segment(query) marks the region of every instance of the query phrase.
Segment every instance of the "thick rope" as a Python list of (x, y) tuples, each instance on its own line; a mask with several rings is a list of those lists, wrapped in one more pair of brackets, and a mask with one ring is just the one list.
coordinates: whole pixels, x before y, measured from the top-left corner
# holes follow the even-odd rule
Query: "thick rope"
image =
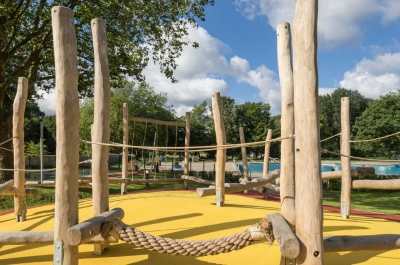
[(132, 228), (118, 220), (106, 223), (102, 226), (102, 230), (101, 234), (103, 238), (107, 239), (111, 231), (118, 234), (121, 240), (138, 247), (161, 253), (166, 253), (171, 255), (192, 256), (199, 256), (214, 255), (240, 249), (262, 239), (266, 238), (271, 245), (274, 239), (271, 225), (265, 217), (261, 222), (252, 226), (244, 231), (227, 236), (205, 240), (192, 241), (192, 240), (187, 241), (178, 239), (163, 238), (146, 233), (134, 228)]
[(337, 134), (332, 136), (324, 139), (320, 141), (321, 143), (328, 140), (338, 136), (342, 134), (343, 133), (339, 133)]
[(13, 152), (13, 150), (7, 148), (1, 147), (0, 148), (0, 149), (7, 150), (5, 151)]
[(339, 156), (347, 157), (359, 160), (371, 161), (378, 162), (394, 162), (398, 163), (400, 161), (396, 160), (388, 160), (372, 159), (360, 157), (352, 156), (347, 155), (334, 152), (330, 151), (326, 149), (321, 149), (321, 152), (326, 153), (327, 153)]
[(400, 132), (398, 132), (385, 136), (381, 137), (367, 140), (351, 140), (348, 142), (352, 143), (363, 142), (368, 142), (375, 141), (390, 137), (395, 135), (400, 134)]
[[(33, 170), (27, 169), (29, 170), (23, 169), (6, 169), (0, 168), (0, 171), (11, 171), (28, 172), (47, 172), (56, 171), (56, 168), (47, 169), (41, 170)], [(85, 160), (78, 163), (79, 164), (91, 163), (93, 161), (90, 159), (86, 160)]]
[(13, 137), (9, 139), (1, 143), (0, 142), (0, 146), (12, 140), (14, 140), (12, 139), (16, 137)]

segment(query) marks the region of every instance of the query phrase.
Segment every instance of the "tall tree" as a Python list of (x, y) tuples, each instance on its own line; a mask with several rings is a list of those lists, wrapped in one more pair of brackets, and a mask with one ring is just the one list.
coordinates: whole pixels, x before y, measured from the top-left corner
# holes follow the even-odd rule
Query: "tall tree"
[[(110, 75), (114, 86), (120, 85), (127, 75), (141, 82), (145, 80), (141, 72), (151, 59), (159, 62), (161, 72), (173, 81), (177, 81), (173, 76), (173, 72), (177, 65), (176, 60), (181, 54), (183, 46), (189, 44), (188, 27), (197, 26), (197, 20), (205, 20), (204, 8), (215, 0), (182, 0), (168, 1), (150, 0), (146, 1), (138, 0), (112, 0), (98, 1), (90, 0), (86, 1), (78, 0), (4, 0), (0, 4), (0, 142), (12, 137), (11, 132), (11, 107), (14, 96), (15, 84), (19, 76), (25, 76), (29, 78), (29, 97), (41, 97), (39, 90), (49, 91), (54, 85), (54, 62), (50, 11), (52, 6), (60, 5), (68, 7), (75, 11), (75, 20), (78, 45), (79, 67), (79, 91), (83, 96), (92, 94), (93, 74), (93, 59), (90, 22), (92, 18), (99, 17), (106, 20), (109, 50)], [(0, 167), (12, 168), (12, 158), (0, 150)], [(0, 180), (4, 178), (4, 174), (0, 171)], [(197, 47), (197, 42), (191, 45)], [(11, 178), (11, 173), (5, 178)]]
[[(353, 128), (353, 132), (355, 135), (355, 140), (366, 140), (386, 136), (400, 131), (400, 91), (392, 92), (382, 96), (369, 107), (365, 111), (360, 117), (356, 119), (356, 123)], [(375, 156), (384, 155), (389, 159), (391, 159), (394, 151), (398, 151), (400, 144), (400, 136), (398, 135), (376, 141), (356, 143), (356, 148), (364, 152), (364, 155), (369, 156)]]
[(201, 104), (193, 106), (191, 113), (191, 127), (190, 146), (204, 146), (214, 144), (216, 144), (214, 127), (210, 108), (207, 104), (206, 100), (201, 103)]

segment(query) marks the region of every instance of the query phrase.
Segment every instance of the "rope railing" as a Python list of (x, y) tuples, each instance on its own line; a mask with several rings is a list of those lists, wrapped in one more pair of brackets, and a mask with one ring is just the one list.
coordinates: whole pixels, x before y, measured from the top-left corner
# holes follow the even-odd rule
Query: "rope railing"
[(363, 142), (368, 142), (375, 141), (390, 137), (395, 135), (400, 134), (400, 132), (397, 132), (395, 133), (381, 137), (371, 139), (365, 140), (351, 140), (348, 142), (352, 143)]
[(267, 142), (274, 142), (291, 139), (295, 139), (295, 135), (291, 135), (284, 137), (279, 137), (274, 139), (255, 142), (235, 144), (220, 145), (216, 146), (215, 145), (207, 146), (183, 147), (174, 147), (169, 149), (169, 147), (165, 147), (157, 146), (159, 147), (149, 146), (134, 146), (121, 144), (112, 142), (108, 143), (103, 143), (88, 141), (89, 140), (77, 139), (81, 142), (87, 144), (94, 144), (107, 146), (120, 147), (124, 147), (141, 149), (150, 150), (167, 151), (171, 151), (184, 152), (188, 150), (191, 152), (212, 151), (223, 149), (231, 149), (235, 148), (244, 147), (259, 146), (264, 144)]
[(0, 148), (1, 149), (6, 150), (10, 152), (13, 152), (13, 150), (7, 148), (1, 147)]
[(347, 155), (330, 151), (326, 149), (321, 149), (321, 152), (335, 155), (340, 156), (347, 157), (359, 160), (371, 161), (376, 162), (394, 162), (398, 163), (400, 161), (396, 160), (389, 160), (373, 159), (360, 157)]
[(329, 140), (333, 138), (341, 135), (343, 133), (338, 133), (338, 134), (331, 136), (320, 141), (321, 143), (325, 141)]
[(0, 142), (0, 146), (10, 141), (14, 138), (16, 137), (13, 137), (9, 139), (1, 143)]
[[(56, 171), (56, 168), (47, 169), (41, 170), (22, 169), (6, 169), (0, 168), (0, 171), (8, 171), (25, 172), (29, 173), (40, 172), (49, 172)], [(79, 162), (78, 164), (83, 164), (90, 163), (93, 161), (90, 159)]]

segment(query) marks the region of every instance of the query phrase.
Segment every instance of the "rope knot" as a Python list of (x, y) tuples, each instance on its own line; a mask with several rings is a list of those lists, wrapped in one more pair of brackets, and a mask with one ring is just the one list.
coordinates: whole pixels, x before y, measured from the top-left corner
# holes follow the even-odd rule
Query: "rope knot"
[(274, 237), (271, 223), (265, 218), (264, 218), (260, 221), (261, 222), (256, 224), (249, 228), (250, 233), (253, 240), (256, 241), (262, 240), (264, 237), (271, 246), (274, 240)]

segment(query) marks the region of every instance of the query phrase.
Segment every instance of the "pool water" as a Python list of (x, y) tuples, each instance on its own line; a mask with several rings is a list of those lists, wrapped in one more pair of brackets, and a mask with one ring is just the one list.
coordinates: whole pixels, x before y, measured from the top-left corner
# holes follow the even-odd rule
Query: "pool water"
[[(385, 174), (400, 175), (400, 164), (392, 164), (390, 165), (379, 165), (371, 166), (373, 165), (368, 165), (368, 167), (374, 167), (375, 169), (375, 173), (378, 174)], [(263, 163), (249, 163), (248, 166), (248, 171), (251, 172), (258, 173), (262, 173), (263, 171)], [(321, 168), (322, 172), (335, 171), (340, 171), (341, 169), (341, 165), (334, 164), (334, 165), (327, 164), (323, 164)], [(274, 171), (272, 170), (280, 169), (280, 163), (269, 163), (269, 172)], [(355, 169), (358, 167), (363, 167), (363, 165), (359, 165), (355, 164), (351, 166), (351, 169)], [(241, 172), (242, 170), (243, 173), (243, 164), (237, 164)]]

